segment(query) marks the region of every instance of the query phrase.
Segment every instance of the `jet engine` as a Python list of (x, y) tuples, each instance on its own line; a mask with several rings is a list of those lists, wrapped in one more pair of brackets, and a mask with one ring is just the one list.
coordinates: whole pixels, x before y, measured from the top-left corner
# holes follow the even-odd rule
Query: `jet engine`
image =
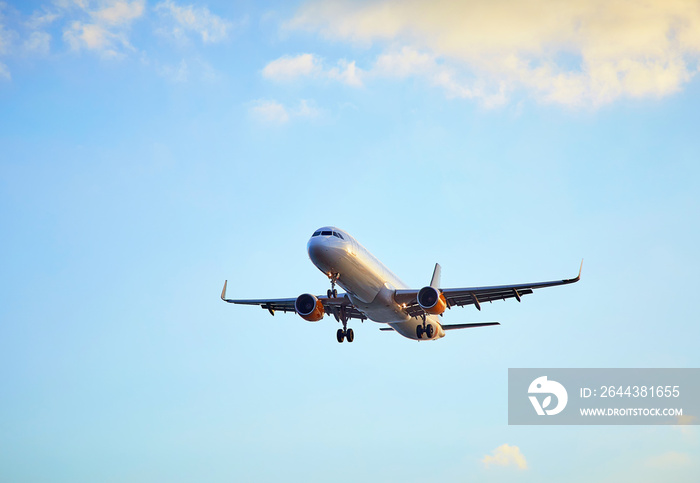
[(295, 300), (295, 311), (304, 319), (311, 322), (320, 321), (323, 317), (325, 312), (324, 309), (323, 304), (316, 296), (309, 294), (302, 294)]
[(447, 304), (444, 295), (435, 288), (431, 286), (426, 286), (419, 291), (417, 297), (417, 301), (420, 306), (426, 313), (434, 315), (440, 315), (445, 311)]

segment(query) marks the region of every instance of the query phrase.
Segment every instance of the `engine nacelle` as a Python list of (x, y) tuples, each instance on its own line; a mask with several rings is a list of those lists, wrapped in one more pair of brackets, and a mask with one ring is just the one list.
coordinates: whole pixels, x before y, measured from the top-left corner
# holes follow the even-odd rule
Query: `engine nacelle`
[(302, 294), (295, 300), (295, 311), (304, 319), (311, 322), (320, 321), (323, 317), (325, 313), (322, 302), (318, 298), (311, 294)]
[(435, 288), (431, 286), (426, 286), (419, 291), (417, 297), (417, 301), (421, 308), (427, 313), (433, 315), (441, 315), (445, 310), (447, 306), (446, 300), (443, 294)]

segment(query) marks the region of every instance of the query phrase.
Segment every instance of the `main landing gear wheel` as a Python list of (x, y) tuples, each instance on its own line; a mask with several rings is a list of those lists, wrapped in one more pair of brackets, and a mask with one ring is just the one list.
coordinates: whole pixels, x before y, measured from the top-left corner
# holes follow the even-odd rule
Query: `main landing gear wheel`
[(328, 299), (329, 298), (337, 298), (338, 294), (336, 289), (329, 289), (327, 292)]
[(349, 343), (353, 342), (354, 338), (354, 332), (352, 328), (346, 330), (342, 329), (338, 329), (337, 334), (337, 339), (339, 343), (341, 343), (346, 339), (348, 343)]
[(427, 339), (432, 339), (435, 333), (434, 326), (431, 324), (426, 324), (428, 325), (424, 328), (419, 325), (416, 328), (416, 334), (418, 339), (422, 339), (424, 333), (425, 335), (426, 333)]

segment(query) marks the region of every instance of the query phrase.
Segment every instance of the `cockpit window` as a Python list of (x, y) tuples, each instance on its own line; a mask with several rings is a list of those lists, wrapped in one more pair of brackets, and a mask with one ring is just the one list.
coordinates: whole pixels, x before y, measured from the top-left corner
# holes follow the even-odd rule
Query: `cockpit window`
[(333, 234), (335, 236), (341, 239), (344, 239), (340, 233), (334, 231)]
[(322, 230), (321, 235), (326, 236), (330, 236), (332, 235), (332, 231), (323, 231)]
[(312, 236), (312, 237), (319, 236), (321, 233), (320, 229), (319, 231), (314, 232)]

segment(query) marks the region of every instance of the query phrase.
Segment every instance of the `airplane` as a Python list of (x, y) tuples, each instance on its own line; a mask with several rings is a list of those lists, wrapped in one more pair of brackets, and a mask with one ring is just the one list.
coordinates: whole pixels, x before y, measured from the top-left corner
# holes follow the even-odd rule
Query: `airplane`
[[(305, 293), (295, 298), (271, 299), (226, 299), (227, 279), (224, 284), (221, 295), (223, 301), (234, 304), (257, 305), (274, 315), (276, 311), (294, 312), (306, 321), (315, 322), (322, 320), (325, 315), (331, 315), (344, 326), (336, 332), (339, 344), (346, 340), (350, 343), (354, 340), (354, 330), (346, 326), (351, 319), (370, 320), (385, 325), (379, 330), (394, 331), (410, 340), (436, 340), (444, 337), (449, 330), (501, 325), (497, 322), (485, 322), (454, 324), (442, 324), (439, 319), (447, 309), (457, 306), (474, 305), (480, 312), (482, 303), (515, 298), (519, 303), (522, 296), (532, 293), (536, 289), (574, 283), (580, 280), (582, 263), (576, 278), (543, 282), (481, 287), (440, 288), (441, 266), (436, 264), (430, 284), (419, 289), (410, 288), (388, 269), (354, 238), (347, 232), (332, 226), (325, 226), (315, 231), (309, 240), (307, 246), (308, 255), (314, 265), (330, 279), (331, 287), (324, 296)], [(336, 284), (347, 292), (338, 294)]]

